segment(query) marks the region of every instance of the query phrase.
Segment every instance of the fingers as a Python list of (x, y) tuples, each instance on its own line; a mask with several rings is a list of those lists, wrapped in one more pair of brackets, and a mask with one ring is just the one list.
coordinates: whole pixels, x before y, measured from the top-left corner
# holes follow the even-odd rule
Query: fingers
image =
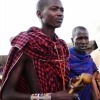
[(70, 88), (73, 89), (75, 87), (72, 85), (70, 85)]
[(73, 94), (73, 99), (76, 100), (80, 100), (79, 96), (77, 95), (79, 94)]
[(76, 76), (70, 79), (70, 83), (74, 83), (80, 79), (78, 76)]

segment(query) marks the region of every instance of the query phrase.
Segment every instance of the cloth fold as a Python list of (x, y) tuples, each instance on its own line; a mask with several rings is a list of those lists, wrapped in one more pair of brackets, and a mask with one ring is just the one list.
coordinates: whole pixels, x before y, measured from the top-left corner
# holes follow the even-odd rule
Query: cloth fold
[[(70, 68), (70, 77), (73, 78), (74, 76), (78, 76), (82, 74), (83, 73), (88, 73), (92, 75), (93, 75), (94, 72), (98, 70), (90, 55), (87, 53), (86, 52), (82, 53), (77, 52), (77, 50), (73, 47), (69, 49), (70, 51), (69, 63), (70, 65), (69, 64)], [(90, 90), (91, 86), (89, 83), (87, 86), (86, 84), (86, 87), (81, 91), (79, 93), (80, 100), (91, 100), (90, 97), (91, 95), (90, 91), (91, 93), (91, 88)]]
[[(29, 56), (33, 60), (34, 64), (36, 71), (37, 75), (39, 79), (39, 83), (38, 84), (41, 92), (55, 92), (61, 90), (62, 90), (62, 82), (60, 85), (59, 82), (56, 80), (58, 79), (62, 80), (61, 73), (59, 66), (59, 61), (57, 53), (55, 49), (55, 45), (56, 45), (60, 58), (60, 63), (62, 63), (62, 68), (64, 72), (64, 69), (67, 76), (69, 73), (69, 68), (67, 65), (67, 61), (69, 56), (69, 52), (66, 44), (63, 40), (59, 39), (56, 34), (53, 41), (38, 28), (36, 27), (32, 27), (27, 31), (25, 32), (21, 32), (20, 34), (13, 38), (13, 39), (11, 42), (12, 48), (9, 55), (8, 60), (3, 72), (3, 81), (2, 90), (6, 82), (9, 77), (10, 72), (13, 70), (14, 66), (20, 58), (23, 53)], [(18, 91), (26, 93), (30, 93), (30, 89), (27, 81), (25, 77), (24, 73), (22, 73), (20, 79), (19, 79), (17, 87), (16, 86), (17, 90)], [(68, 83), (69, 79), (70, 78), (66, 76), (66, 86)], [(63, 54), (62, 52), (63, 49)]]

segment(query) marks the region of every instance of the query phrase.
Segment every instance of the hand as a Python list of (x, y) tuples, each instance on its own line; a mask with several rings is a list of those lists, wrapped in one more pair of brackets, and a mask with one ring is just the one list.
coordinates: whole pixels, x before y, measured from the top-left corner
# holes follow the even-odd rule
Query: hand
[(95, 78), (99, 83), (100, 81), (100, 73), (98, 73)]
[[(82, 81), (79, 80), (81, 79), (77, 76), (75, 76), (75, 77), (71, 79), (70, 84), (70, 88), (71, 88), (69, 92), (69, 93), (78, 92), (84, 89), (85, 85), (85, 83), (84, 85)], [(76, 85), (76, 82), (78, 82), (80, 83)]]
[(82, 91), (85, 87), (86, 85), (82, 83), (80, 85), (76, 86), (73, 87), (74, 91), (74, 92), (78, 92)]
[(61, 92), (52, 93), (51, 96), (51, 100), (78, 100), (78, 95), (76, 94), (70, 94), (66, 91), (59, 91)]
[(80, 80), (81, 79), (77, 76), (73, 76), (75, 77), (71, 78), (70, 82), (70, 86), (71, 84), (73, 86), (76, 82)]

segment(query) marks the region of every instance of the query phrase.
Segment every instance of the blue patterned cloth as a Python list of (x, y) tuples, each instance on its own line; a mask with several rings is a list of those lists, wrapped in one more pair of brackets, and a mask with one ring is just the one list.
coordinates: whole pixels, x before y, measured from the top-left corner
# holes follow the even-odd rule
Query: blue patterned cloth
[[(72, 77), (81, 75), (82, 73), (86, 73), (93, 74), (93, 72), (97, 71), (97, 68), (90, 55), (87, 53), (86, 52), (82, 53), (77, 52), (74, 47), (73, 47), (69, 49), (70, 51), (69, 63), (70, 69), (70, 75), (71, 79)], [(85, 85), (87, 86), (81, 91), (79, 93), (80, 100), (91, 100), (90, 97), (90, 84), (87, 84), (89, 85)]]

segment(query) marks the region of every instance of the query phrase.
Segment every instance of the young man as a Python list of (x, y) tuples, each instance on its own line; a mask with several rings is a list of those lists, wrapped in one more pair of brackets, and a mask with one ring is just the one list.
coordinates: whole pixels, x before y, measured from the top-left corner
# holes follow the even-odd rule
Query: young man
[[(83, 73), (88, 73), (92, 75), (95, 74), (93, 75), (97, 74), (97, 68), (95, 64), (91, 58), (91, 57), (86, 51), (89, 41), (89, 36), (88, 32), (86, 28), (82, 26), (78, 26), (74, 28), (72, 32), (72, 39), (73, 47), (69, 49), (70, 51), (69, 63), (70, 65), (70, 75), (71, 79), (72, 77), (81, 75)], [(79, 93), (80, 100), (92, 100), (90, 97), (90, 84), (87, 84), (85, 88), (81, 91)]]
[(60, 100), (77, 100), (77, 96), (73, 94), (68, 94), (66, 90), (67, 90), (67, 86), (69, 81), (69, 77), (67, 76), (69, 72), (69, 68), (67, 66), (67, 61), (69, 56), (69, 52), (66, 44), (63, 40), (59, 39), (55, 33), (55, 29), (61, 26), (63, 19), (63, 15), (64, 9), (60, 0), (39, 0), (37, 4), (37, 15), (40, 19), (42, 25), (42, 29), (35, 27), (31, 27), (28, 31), (22, 32), (11, 41), (12, 48), (9, 55), (7, 63), (4, 69), (3, 78), (3, 82), (2, 86), (1, 91), (2, 100), (33, 100), (44, 99), (48, 100), (50, 99), (55, 100), (59, 99)]

